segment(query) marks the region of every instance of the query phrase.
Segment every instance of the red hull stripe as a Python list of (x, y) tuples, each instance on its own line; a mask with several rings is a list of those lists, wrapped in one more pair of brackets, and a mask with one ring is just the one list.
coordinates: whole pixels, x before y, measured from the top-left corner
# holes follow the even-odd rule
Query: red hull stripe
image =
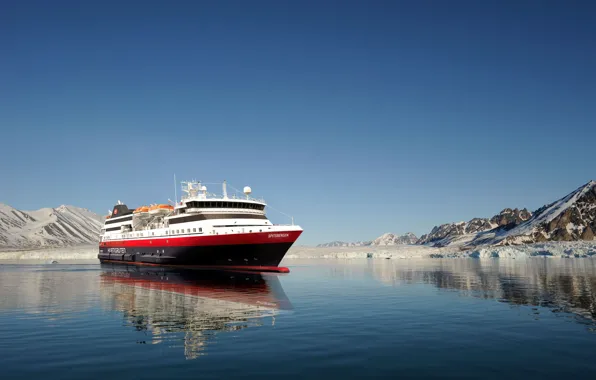
[(115, 263), (123, 265), (139, 265), (144, 266), (167, 267), (177, 268), (192, 269), (212, 269), (234, 271), (267, 272), (288, 273), (290, 272), (289, 268), (285, 267), (269, 266), (245, 266), (211, 265), (176, 265), (158, 264), (138, 262), (129, 262), (114, 260), (102, 260), (102, 262), (106, 262)]
[(258, 287), (253, 286), (247, 289), (240, 288), (240, 291), (232, 288), (200, 286), (189, 284), (175, 284), (152, 280), (151, 281), (134, 278), (126, 278), (115, 275), (107, 275), (101, 279), (108, 283), (116, 282), (133, 286), (137, 286), (152, 290), (161, 291), (174, 292), (180, 294), (234, 302), (257, 306), (266, 306), (279, 309), (279, 303), (273, 294), (265, 284)]
[(235, 245), (248, 245), (259, 244), (282, 243), (294, 243), (303, 231), (286, 231), (284, 232), (271, 232), (217, 235), (201, 235), (173, 237), (161, 237), (138, 239), (114, 240), (112, 241), (100, 242), (100, 247), (177, 247), (200, 246)]

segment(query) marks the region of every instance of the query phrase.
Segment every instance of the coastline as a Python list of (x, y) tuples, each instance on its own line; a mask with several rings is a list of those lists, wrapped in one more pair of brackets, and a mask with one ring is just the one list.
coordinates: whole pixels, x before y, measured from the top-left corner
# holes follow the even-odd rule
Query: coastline
[[(378, 259), (422, 259), (451, 258), (512, 258), (545, 257), (580, 258), (596, 257), (596, 241), (576, 241), (572, 242), (550, 242), (511, 246), (488, 246), (462, 251), (460, 247), (447, 247), (437, 248), (420, 245), (371, 246), (349, 247), (329, 247), (295, 246), (290, 248), (284, 259)], [(7, 249), (0, 249), (0, 263), (8, 261), (41, 260), (97, 260), (98, 249), (97, 245), (85, 245), (83, 246), (61, 247), (13, 250)]]
[(285, 258), (290, 259), (314, 258), (325, 259), (350, 259), (365, 258), (398, 259), (443, 258), (522, 258), (539, 256), (544, 257), (554, 257), (575, 258), (596, 257), (596, 241), (589, 242), (585, 241), (576, 241), (572, 242), (550, 242), (511, 246), (486, 246), (462, 251), (460, 246), (437, 248), (421, 245), (372, 246), (354, 247), (310, 247), (304, 246), (292, 247)]

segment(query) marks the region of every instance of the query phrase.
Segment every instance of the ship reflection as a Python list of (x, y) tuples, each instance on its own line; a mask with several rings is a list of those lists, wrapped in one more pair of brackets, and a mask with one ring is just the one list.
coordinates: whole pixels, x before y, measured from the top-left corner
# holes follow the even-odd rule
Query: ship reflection
[(144, 333), (137, 343), (146, 344), (167, 343), (168, 347), (183, 345), (185, 358), (192, 359), (205, 354), (208, 344), (214, 341), (219, 332), (242, 330), (249, 327), (268, 325), (274, 325), (276, 315), (282, 310), (291, 310), (292, 306), (285, 294), (276, 275), (253, 273), (144, 267), (122, 264), (102, 264), (100, 287), (101, 291), (102, 304), (106, 307), (123, 313), (126, 325)]

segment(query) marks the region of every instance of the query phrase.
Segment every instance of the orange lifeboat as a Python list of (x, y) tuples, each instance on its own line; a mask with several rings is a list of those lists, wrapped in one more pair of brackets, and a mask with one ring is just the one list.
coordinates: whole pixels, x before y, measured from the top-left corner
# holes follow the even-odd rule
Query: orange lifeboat
[(133, 213), (137, 214), (140, 213), (147, 213), (150, 209), (149, 207), (145, 206), (141, 206), (134, 210)]
[(149, 208), (149, 212), (153, 214), (158, 213), (166, 213), (173, 210), (174, 208), (173, 206), (166, 204), (155, 204), (150, 206)]

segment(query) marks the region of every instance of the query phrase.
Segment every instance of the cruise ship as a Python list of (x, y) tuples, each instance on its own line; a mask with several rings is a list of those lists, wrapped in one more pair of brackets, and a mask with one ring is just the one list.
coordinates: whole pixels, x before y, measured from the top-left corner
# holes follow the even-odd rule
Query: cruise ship
[(156, 204), (132, 209), (120, 201), (111, 210), (100, 233), (99, 252), (98, 257), (101, 262), (114, 262), (144, 265), (177, 266), (258, 271), (289, 272), (288, 268), (278, 266), (285, 254), (302, 233), (303, 229), (293, 223), (286, 225), (272, 224), (265, 213), (266, 204), (264, 200), (251, 197), (252, 190), (247, 185), (241, 194), (237, 189), (232, 196), (228, 196), (226, 181), (221, 184), (222, 194), (209, 193), (206, 186), (198, 181), (183, 181), (182, 185), (183, 195), (180, 200), (166, 204)]

